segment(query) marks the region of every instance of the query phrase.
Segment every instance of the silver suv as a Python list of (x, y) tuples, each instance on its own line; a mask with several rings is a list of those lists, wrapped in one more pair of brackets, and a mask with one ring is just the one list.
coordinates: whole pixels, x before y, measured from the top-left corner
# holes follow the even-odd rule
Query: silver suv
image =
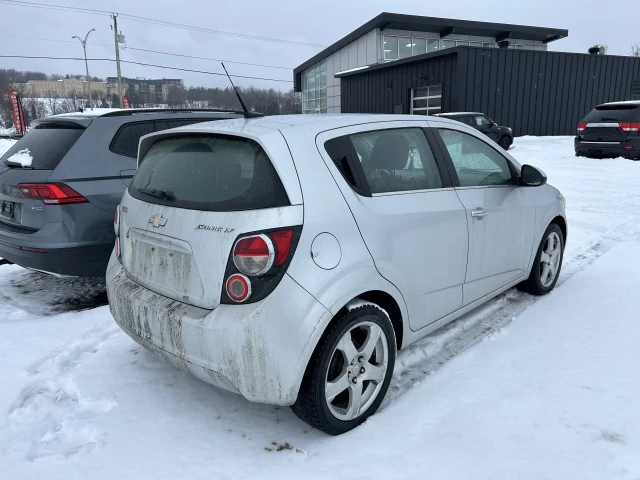
[(341, 434), (359, 425), (379, 407), (391, 381), (397, 351), (515, 285), (535, 294), (549, 293), (558, 279), (567, 232), (563, 197), (537, 168), (520, 164), (484, 135), (462, 123), (441, 118), (406, 116), (322, 116), (289, 116), (205, 123), (142, 137), (137, 172), (123, 198), (115, 221), (116, 246), (107, 271), (107, 287), (111, 311), (119, 326), (138, 343), (203, 380), (257, 402), (291, 406), (300, 419), (330, 434)]
[(60, 276), (89, 276), (104, 277), (114, 242), (112, 219), (124, 191), (135, 173), (137, 150), (140, 137), (153, 132), (204, 121), (235, 118), (241, 116), (234, 112), (217, 110), (200, 111), (147, 109), (116, 109), (112, 111), (98, 110), (58, 115), (36, 121), (32, 130), (0, 158), (0, 257), (25, 267)]

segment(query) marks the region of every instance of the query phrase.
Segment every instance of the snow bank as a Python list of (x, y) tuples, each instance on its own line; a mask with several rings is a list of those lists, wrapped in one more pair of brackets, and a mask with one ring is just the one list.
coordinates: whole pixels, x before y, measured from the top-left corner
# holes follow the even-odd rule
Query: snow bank
[(23, 167), (30, 167), (32, 163), (33, 159), (30, 150), (27, 148), (20, 150), (8, 158), (6, 161), (15, 164), (19, 164)]
[(13, 146), (17, 141), (18, 140), (1, 139), (0, 137), (0, 156), (1, 156)]

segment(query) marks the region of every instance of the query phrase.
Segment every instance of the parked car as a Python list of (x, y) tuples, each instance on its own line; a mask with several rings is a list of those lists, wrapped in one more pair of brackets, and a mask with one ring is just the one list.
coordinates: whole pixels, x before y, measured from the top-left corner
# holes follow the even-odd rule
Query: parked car
[(256, 402), (290, 406), (303, 421), (332, 435), (353, 429), (376, 411), (386, 394), (393, 371), (397, 351), (515, 285), (537, 295), (547, 294), (558, 280), (567, 233), (563, 197), (537, 168), (519, 163), (470, 126), (444, 118), (388, 115), (328, 116), (307, 115), (207, 123), (144, 136), (140, 143), (138, 171), (124, 196), (115, 218), (116, 244), (107, 272), (107, 290), (111, 312), (117, 323), (136, 342), (205, 381)]
[(577, 135), (574, 142), (576, 156), (583, 156), (593, 158), (622, 157), (635, 160), (640, 159), (640, 101), (629, 101), (625, 102), (614, 102), (598, 105), (581, 120), (577, 128)]
[(478, 130), (486, 135), (501, 146), (505, 150), (509, 149), (513, 142), (513, 133), (511, 128), (504, 126), (500, 126), (495, 122), (482, 113), (474, 112), (452, 112), (448, 113), (436, 114), (439, 116), (456, 120), (466, 124)]
[(104, 112), (100, 111), (58, 115), (36, 121), (33, 129), (0, 158), (0, 257), (24, 267), (62, 276), (104, 276), (114, 242), (112, 219), (123, 193), (135, 172), (137, 150), (140, 137), (153, 132), (204, 121), (239, 117), (235, 112), (219, 111), (192, 111), (127, 109)]

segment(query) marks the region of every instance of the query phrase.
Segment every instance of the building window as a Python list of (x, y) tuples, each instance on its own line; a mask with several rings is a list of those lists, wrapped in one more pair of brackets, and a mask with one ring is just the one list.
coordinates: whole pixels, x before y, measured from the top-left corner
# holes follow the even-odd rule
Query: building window
[(427, 39), (427, 52), (429, 52), (436, 51), (440, 49), (440, 43), (439, 39)]
[(430, 86), (412, 89), (411, 94), (411, 114), (424, 115), (432, 115), (441, 112), (442, 96), (442, 85), (434, 85)]
[(455, 47), (456, 45), (456, 41), (454, 40), (443, 40), (442, 43), (442, 47), (443, 49)]
[(470, 42), (468, 41), (462, 41), (458, 40), (457, 42), (456, 40), (456, 46), (469, 46)]
[(474, 47), (481, 47), (483, 43), (479, 42), (470, 41), (469, 44), (469, 46)]
[(383, 38), (384, 58), (386, 60), (394, 60), (398, 59), (398, 37), (394, 36), (385, 35)]
[(496, 44), (492, 42), (483, 42), (482, 45), (482, 47), (489, 48), (496, 48)]
[(395, 60), (409, 57), (414, 55), (418, 55), (439, 50), (439, 39), (432, 39), (420, 37), (409, 37), (389, 35), (384, 35), (383, 40), (384, 60)]
[(412, 48), (413, 55), (418, 55), (426, 53), (426, 50), (427, 40), (423, 38), (413, 38), (412, 47)]
[(326, 60), (318, 64), (302, 73), (302, 113), (308, 114), (319, 113), (327, 113), (327, 81)]

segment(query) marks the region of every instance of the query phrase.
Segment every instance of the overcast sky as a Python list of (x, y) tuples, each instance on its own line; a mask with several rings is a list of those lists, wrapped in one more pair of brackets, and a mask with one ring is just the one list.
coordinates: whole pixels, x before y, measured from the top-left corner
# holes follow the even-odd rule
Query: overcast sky
[[(534, 2), (506, 2), (502, 0), (449, 0), (438, 2), (419, 0), (324, 0), (317, 2), (294, 2), (282, 0), (208, 0), (50, 0), (38, 0), (44, 3), (76, 6), (131, 14), (214, 29), (323, 45), (329, 45), (383, 11), (430, 16), (562, 28), (569, 29), (569, 38), (550, 43), (549, 50), (583, 52), (594, 44), (606, 44), (613, 55), (629, 55), (631, 43), (640, 42), (635, 15), (603, 15), (594, 0), (538, 0)], [(43, 56), (82, 56), (82, 47), (76, 39), (69, 43), (72, 35), (84, 36), (91, 27), (97, 29), (89, 37), (88, 58), (114, 58), (113, 38), (109, 17), (17, 6), (0, 3), (0, 17), (3, 21), (0, 30), (0, 51), (4, 53)], [(319, 52), (322, 48), (251, 40), (184, 30), (119, 18), (119, 29), (125, 34), (127, 46), (168, 52), (287, 67), (293, 68)], [(122, 64), (122, 75), (131, 77), (184, 78), (186, 86), (227, 86), (223, 77)], [(223, 71), (218, 63), (122, 49), (120, 59), (191, 69), (218, 72)], [(46, 73), (84, 73), (83, 62), (0, 58), (0, 68), (42, 71)], [(292, 70), (246, 66), (228, 63), (231, 74), (291, 80)], [(115, 63), (89, 62), (90, 74), (102, 77), (116, 75)], [(292, 83), (237, 79), (239, 85), (289, 89)], [(634, 11), (637, 3), (624, 0), (615, 3), (617, 12)], [(43, 40), (14, 39), (6, 37), (31, 37)]]

